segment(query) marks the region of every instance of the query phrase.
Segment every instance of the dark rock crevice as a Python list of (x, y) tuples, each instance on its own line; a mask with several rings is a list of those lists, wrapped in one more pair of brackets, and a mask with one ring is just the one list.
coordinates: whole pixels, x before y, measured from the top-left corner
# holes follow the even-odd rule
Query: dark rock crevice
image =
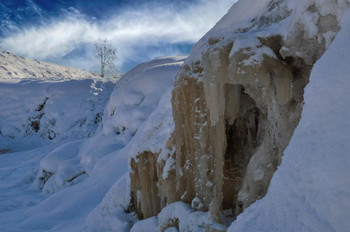
[(222, 208), (223, 210), (230, 209), (234, 212), (242, 212), (238, 203), (238, 193), (241, 188), (244, 175), (245, 175), (246, 169), (250, 159), (262, 142), (264, 134), (264, 129), (266, 122), (266, 116), (256, 105), (255, 101), (246, 94), (242, 88), (240, 99), (240, 111), (233, 124), (229, 124), (227, 120), (225, 124), (226, 136), (226, 150), (224, 156), (224, 168), (223, 166), (224, 182), (222, 188), (223, 195)]

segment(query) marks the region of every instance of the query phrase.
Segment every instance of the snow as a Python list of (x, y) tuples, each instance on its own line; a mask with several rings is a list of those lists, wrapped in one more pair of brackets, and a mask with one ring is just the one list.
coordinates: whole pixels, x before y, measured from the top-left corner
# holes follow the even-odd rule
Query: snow
[(116, 91), (113, 92), (108, 103), (105, 115), (110, 118), (104, 125), (103, 129), (105, 134), (111, 133), (112, 129), (116, 133), (124, 135), (125, 139), (124, 143), (128, 142), (140, 126), (156, 108), (161, 97), (174, 83), (174, 78), (173, 78), (186, 57), (184, 56), (179, 56), (174, 58), (168, 57), (159, 58), (147, 63), (147, 67), (143, 64), (139, 65), (125, 75), (118, 83), (116, 87)]
[(208, 32), (211, 34), (218, 34), (228, 30), (233, 31), (246, 26), (250, 23), (250, 20), (254, 18), (259, 16), (266, 8), (270, 0), (258, 0), (260, 1), (252, 0), (237, 1), (237, 2), (219, 22)]
[(263, 46), (260, 41), (256, 38), (246, 38), (242, 37), (244, 38), (239, 38), (235, 41), (230, 53), (229, 57), (231, 57), (237, 52), (241, 50), (245, 49), (244, 54), (247, 54), (249, 58), (245, 60), (242, 61), (243, 65), (248, 66), (254, 65), (258, 65), (262, 63), (264, 59), (264, 56), (272, 57), (273, 58), (277, 58), (275, 54), (272, 50), (272, 49), (266, 46)]
[(125, 210), (128, 206), (130, 201), (130, 181), (128, 173), (127, 173), (119, 179), (110, 189), (102, 201), (89, 215), (86, 220), (86, 223), (89, 228), (89, 231), (108, 231), (109, 227), (113, 228), (114, 231), (129, 231), (131, 227), (136, 221), (136, 216), (130, 213), (126, 213)]
[[(153, 217), (143, 220), (136, 222), (131, 229), (130, 232), (157, 231), (175, 231), (188, 232), (197, 231), (195, 232), (207, 231), (206, 228), (210, 226), (210, 228), (215, 229), (221, 231), (226, 229), (226, 227), (222, 225), (217, 223), (212, 219), (209, 216), (208, 212), (194, 211), (191, 206), (183, 202), (175, 202), (162, 209), (162, 210), (157, 217)], [(172, 224), (175, 226), (167, 226)], [(179, 229), (178, 231), (177, 226)]]
[[(160, 100), (158, 107), (150, 114), (148, 118), (139, 129), (140, 132), (134, 137), (130, 152), (133, 156), (137, 156), (137, 154), (146, 150), (150, 151), (154, 153), (160, 153), (165, 145), (172, 131), (173, 131), (174, 125), (172, 114), (171, 103), (171, 95), (172, 87), (170, 87), (165, 93)], [(162, 153), (161, 157), (167, 154), (168, 151), (165, 151), (164, 155)]]
[[(186, 61), (187, 65), (191, 66), (191, 64), (202, 60), (202, 55), (209, 46), (209, 40), (216, 40), (220, 43), (228, 43), (228, 41), (233, 41), (246, 44), (243, 46), (248, 46), (248, 42), (252, 43), (252, 48), (256, 43), (256, 41), (246, 41), (246, 35), (250, 33), (256, 33), (257, 37), (269, 37), (275, 35), (281, 35), (285, 37), (292, 36), (295, 31), (291, 30), (295, 25), (302, 24), (309, 37), (312, 38), (318, 34), (318, 39), (320, 43), (326, 40), (326, 49), (330, 45), (336, 33), (335, 31), (330, 31), (322, 33), (322, 27), (321, 29), (316, 25), (319, 23), (321, 16), (335, 15), (338, 20), (342, 19), (343, 12), (350, 4), (349, 0), (339, 0), (335, 1), (323, 0), (313, 0), (297, 1), (293, 0), (279, 1), (275, 1), (272, 5), (270, 0), (240, 0), (235, 3), (224, 17), (195, 44), (192, 48), (189, 57)], [(314, 4), (317, 7), (321, 14), (316, 13), (311, 10), (306, 10), (313, 7)], [(330, 26), (332, 24), (332, 20), (328, 18), (326, 21)], [(266, 20), (260, 20), (262, 15)], [(272, 52), (267, 52), (267, 55), (272, 55)], [(334, 28), (338, 25), (332, 25)], [(294, 51), (298, 53), (303, 51)], [(239, 48), (240, 46), (233, 45)]]
[[(36, 189), (34, 188), (40, 187), (43, 193), (49, 193), (51, 194), (56, 192), (64, 186), (66, 185), (75, 184), (83, 178), (81, 177), (86, 177), (86, 172), (81, 164), (77, 156), (81, 142), (82, 141), (73, 141), (75, 142), (70, 142), (59, 147), (50, 152), (45, 158), (40, 161), (40, 170), (35, 180), (31, 189)], [(53, 173), (44, 186), (41, 179), (45, 177), (45, 172)]]
[[(175, 75), (186, 57), (162, 57), (137, 66), (116, 83), (97, 79), (44, 78), (28, 79), (1, 79), (0, 84), (1, 91), (0, 112), (0, 127), (2, 131), (0, 138), (0, 148), (3, 153), (7, 153), (6, 149), (10, 149), (12, 153), (0, 155), (0, 231), (129, 231), (137, 219), (134, 214), (128, 212), (130, 197), (130, 185), (128, 163), (129, 155), (153, 143), (153, 150), (161, 151), (173, 125), (170, 98)], [(27, 132), (29, 118), (40, 118), (40, 129), (36, 131)], [(57, 133), (53, 141), (42, 135), (47, 130), (42, 130), (41, 125), (48, 125), (48, 129)], [(164, 133), (157, 134), (154, 125)], [(54, 117), (55, 123), (49, 124)]]
[[(94, 134), (99, 125), (100, 118), (102, 119), (104, 108), (113, 89), (114, 83), (108, 81), (92, 79), (68, 80), (55, 81), (36, 79), (22, 79), (18, 82), (3, 82), (0, 78), (0, 149), (10, 149), (14, 151), (19, 151), (30, 147), (34, 147), (49, 140), (58, 141), (81, 139)], [(19, 138), (22, 142), (15, 142)], [(4, 148), (3, 144), (8, 144)]]
[(206, 231), (206, 227), (210, 227), (213, 229), (221, 230), (225, 230), (226, 228), (225, 226), (217, 223), (209, 217), (209, 212), (194, 211), (191, 206), (183, 202), (175, 202), (162, 209), (162, 210), (158, 215), (158, 231), (162, 231), (164, 229), (169, 225), (171, 220), (178, 224), (179, 230), (184, 232), (199, 231)]
[(11, 53), (2, 51), (0, 53), (0, 79), (6, 79), (12, 82), (17, 80), (24, 79), (32, 78), (46, 80), (49, 78), (53, 80), (72, 79), (98, 78), (96, 74), (86, 71), (80, 70), (76, 68), (70, 67), (66, 67), (53, 64), (36, 60), (25, 58), (21, 56), (17, 56)]
[(300, 123), (296, 129), (292, 139), (285, 152), (281, 165), (275, 173), (266, 196), (252, 205), (241, 214), (227, 231), (349, 231), (350, 225), (349, 219), (350, 215), (350, 145), (348, 139), (350, 135), (350, 110), (348, 102), (350, 98), (350, 67), (347, 63), (350, 59), (350, 10), (347, 10), (342, 22), (342, 29), (324, 55), (315, 65), (311, 73), (310, 82), (305, 90), (305, 104)]
[(258, 0), (260, 1), (252, 0), (240, 0), (235, 3), (230, 9), (227, 14), (222, 17), (219, 22), (196, 43), (191, 50), (190, 55), (185, 64), (191, 64), (198, 60), (201, 60), (201, 51), (205, 48), (207, 43), (210, 38), (224, 38), (228, 33), (232, 33), (238, 29), (248, 27), (252, 23), (251, 20), (256, 17), (262, 14), (270, 0)]
[(157, 231), (158, 221), (157, 217), (154, 216), (147, 219), (136, 222), (131, 229), (130, 232), (142, 232)]

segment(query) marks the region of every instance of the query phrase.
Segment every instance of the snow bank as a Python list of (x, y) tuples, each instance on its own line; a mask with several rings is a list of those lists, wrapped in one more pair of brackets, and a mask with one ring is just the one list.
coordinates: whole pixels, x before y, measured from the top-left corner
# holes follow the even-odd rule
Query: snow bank
[(195, 211), (191, 208), (191, 206), (183, 202), (175, 202), (162, 209), (162, 210), (157, 217), (152, 217), (138, 222), (132, 227), (131, 232), (154, 231), (179, 231), (184, 232), (199, 231), (207, 231), (210, 227), (210, 231), (222, 231), (227, 230), (225, 226), (217, 223), (211, 218), (207, 212)]
[(146, 121), (142, 125), (139, 129), (140, 132), (136, 134), (130, 148), (130, 158), (135, 158), (140, 153), (145, 151), (149, 151), (153, 153), (162, 153), (160, 158), (166, 160), (166, 155), (171, 152), (166, 150), (166, 144), (174, 128), (174, 124), (172, 115), (171, 100), (172, 86), (165, 93), (162, 97), (156, 109), (151, 113)]
[(129, 231), (131, 227), (136, 221), (136, 217), (131, 213), (126, 212), (129, 206), (130, 200), (130, 182), (128, 172), (116, 182), (110, 189), (102, 201), (89, 215), (86, 220), (86, 224), (90, 231), (109, 231), (112, 227), (114, 231)]
[(231, 226), (228, 231), (348, 231), (350, 227), (349, 219), (350, 215), (350, 145), (348, 141), (350, 134), (350, 110), (348, 103), (350, 96), (350, 67), (348, 62), (350, 58), (350, 13), (348, 9), (343, 20), (342, 29), (324, 55), (314, 66), (309, 83), (305, 90), (305, 104), (301, 120), (287, 148), (281, 165), (275, 173), (266, 196), (244, 211)]

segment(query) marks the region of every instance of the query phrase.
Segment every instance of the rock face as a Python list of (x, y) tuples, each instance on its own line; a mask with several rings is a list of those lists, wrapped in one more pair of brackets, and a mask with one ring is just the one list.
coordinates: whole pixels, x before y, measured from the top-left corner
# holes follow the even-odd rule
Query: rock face
[[(138, 159), (131, 159), (131, 183), (139, 218), (147, 218), (158, 214), (163, 207), (176, 201), (190, 203), (195, 210), (209, 211), (213, 218), (220, 222), (220, 211), (232, 208), (234, 218), (255, 201), (266, 194), (271, 178), (281, 161), (285, 149), (300, 119), (302, 111), (304, 88), (308, 82), (310, 72), (314, 63), (320, 58), (340, 29), (338, 25), (344, 10), (350, 5), (349, 1), (333, 0), (283, 1), (279, 0), (265, 1), (246, 0), (238, 2), (220, 22), (194, 46), (188, 59), (178, 74), (172, 97), (172, 106), (175, 125), (174, 132), (165, 149), (175, 152), (168, 155), (169, 159), (175, 159), (174, 167), (164, 176), (165, 162), (158, 162), (158, 155), (146, 151), (138, 155)], [(255, 3), (257, 9), (254, 16), (241, 17), (242, 13)]]

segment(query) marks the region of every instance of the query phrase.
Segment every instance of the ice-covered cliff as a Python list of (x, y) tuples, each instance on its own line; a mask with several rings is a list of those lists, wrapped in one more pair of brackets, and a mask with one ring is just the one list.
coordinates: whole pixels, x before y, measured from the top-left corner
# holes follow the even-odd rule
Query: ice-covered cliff
[[(309, 81), (310, 73), (315, 63), (329, 47), (340, 29), (343, 15), (350, 3), (344, 0), (334, 1), (311, 0), (305, 1), (286, 1), (274, 0), (268, 1), (243, 0), (236, 3), (229, 11), (192, 49), (189, 57), (178, 74), (172, 96), (172, 105), (175, 128), (165, 147), (156, 153), (145, 150), (134, 155), (131, 159), (131, 190), (135, 200), (136, 210), (140, 218), (148, 218), (159, 214), (158, 219), (149, 219), (162, 231), (169, 227), (176, 227), (183, 231), (191, 231), (187, 218), (180, 215), (186, 209), (181, 205), (173, 206), (174, 202), (181, 201), (191, 205), (191, 210), (209, 212), (209, 218), (214, 221), (204, 221), (199, 224), (208, 230), (219, 230), (215, 222), (224, 223), (235, 218), (255, 201), (264, 197), (268, 189), (272, 176), (281, 162), (284, 151), (287, 146), (300, 119), (304, 102), (304, 88)], [(169, 216), (163, 216), (168, 207), (178, 209)]]
[(281, 164), (272, 179), (266, 196), (244, 211), (231, 226), (228, 231), (349, 231), (350, 223), (348, 219), (350, 215), (350, 161), (350, 146), (348, 140), (350, 133), (350, 110), (348, 103), (350, 94), (350, 13), (348, 9), (343, 18), (340, 31), (323, 56), (317, 61), (312, 70), (309, 83), (305, 89), (304, 99), (305, 103), (300, 121), (286, 150)]

